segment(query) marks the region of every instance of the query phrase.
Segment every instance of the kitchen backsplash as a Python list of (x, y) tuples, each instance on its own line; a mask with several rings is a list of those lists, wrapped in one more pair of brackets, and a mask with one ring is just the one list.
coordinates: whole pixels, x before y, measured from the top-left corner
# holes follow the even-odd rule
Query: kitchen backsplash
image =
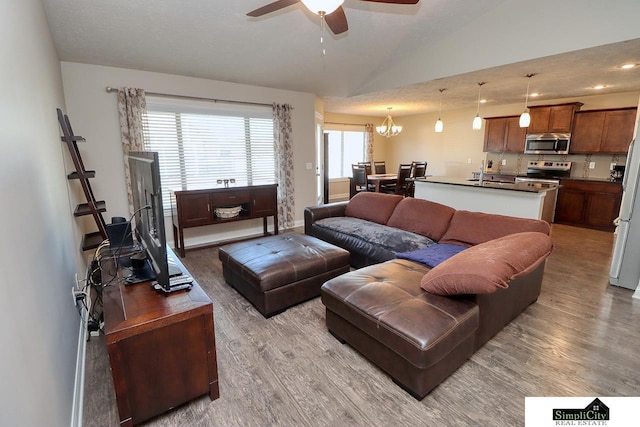
[[(526, 174), (528, 162), (534, 160), (565, 161), (572, 161), (571, 177), (578, 178), (599, 178), (608, 179), (610, 176), (610, 168), (612, 163), (619, 165), (624, 165), (626, 161), (626, 155), (613, 154), (580, 154), (558, 155), (538, 155), (507, 153), (487, 153), (486, 160), (486, 165), (491, 162), (492, 166), (489, 171), (495, 173), (522, 174)], [(590, 168), (591, 163), (593, 163), (594, 169)], [(503, 160), (507, 163), (503, 165)]]

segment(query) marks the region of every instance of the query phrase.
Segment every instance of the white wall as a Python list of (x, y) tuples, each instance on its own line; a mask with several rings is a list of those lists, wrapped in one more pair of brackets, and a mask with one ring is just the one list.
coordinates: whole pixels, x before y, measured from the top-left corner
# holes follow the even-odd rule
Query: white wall
[(71, 418), (78, 333), (80, 320), (72, 301), (70, 290), (80, 258), (78, 241), (75, 237), (60, 137), (55, 108), (64, 106), (60, 67), (40, 0), (0, 0), (0, 55), (2, 62), (0, 69), (0, 146), (0, 188), (3, 199), (0, 221), (3, 225), (0, 249), (0, 265), (2, 273), (2, 295), (0, 299), (0, 341), (2, 348), (2, 362), (0, 366), (0, 426), (70, 426)]
[[(315, 165), (315, 143), (314, 120), (315, 94), (281, 90), (167, 74), (75, 63), (62, 62), (64, 92), (69, 114), (75, 133), (84, 136), (88, 142), (82, 146), (82, 154), (87, 168), (96, 170), (96, 178), (91, 181), (97, 198), (106, 201), (107, 211), (104, 218), (109, 222), (112, 216), (127, 216), (127, 207), (123, 159), (118, 118), (116, 94), (106, 92), (105, 87), (133, 87), (142, 88), (149, 92), (263, 103), (288, 103), (293, 106), (292, 121), (294, 145), (294, 170), (296, 207), (295, 214), (296, 221), (302, 224), (304, 208), (315, 204), (315, 169), (306, 169), (306, 162)], [(189, 229), (185, 230), (185, 247), (189, 247), (228, 239), (242, 235), (261, 233), (262, 220), (254, 220)], [(170, 221), (167, 217), (167, 242), (173, 243)]]

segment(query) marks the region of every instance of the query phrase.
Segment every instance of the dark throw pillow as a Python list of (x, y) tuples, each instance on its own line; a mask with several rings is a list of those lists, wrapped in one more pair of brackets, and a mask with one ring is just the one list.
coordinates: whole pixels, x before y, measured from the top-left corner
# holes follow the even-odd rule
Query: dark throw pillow
[(399, 253), (396, 254), (396, 258), (405, 259), (421, 263), (433, 268), (455, 255), (468, 248), (465, 246), (450, 244), (435, 244), (430, 246), (409, 252)]

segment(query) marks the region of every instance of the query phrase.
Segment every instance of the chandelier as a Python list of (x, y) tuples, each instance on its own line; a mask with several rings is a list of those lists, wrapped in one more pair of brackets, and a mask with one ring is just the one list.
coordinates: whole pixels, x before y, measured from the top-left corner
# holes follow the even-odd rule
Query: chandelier
[(398, 135), (402, 130), (402, 126), (399, 126), (394, 123), (392, 118), (390, 114), (392, 107), (386, 107), (389, 111), (388, 115), (383, 122), (381, 126), (377, 126), (376, 129), (377, 133), (387, 138)]

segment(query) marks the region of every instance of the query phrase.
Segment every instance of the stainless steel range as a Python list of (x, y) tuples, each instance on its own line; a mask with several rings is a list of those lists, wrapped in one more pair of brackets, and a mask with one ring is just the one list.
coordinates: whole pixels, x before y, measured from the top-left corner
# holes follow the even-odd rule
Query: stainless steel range
[(564, 161), (548, 161), (543, 160), (539, 161), (529, 161), (527, 165), (527, 177), (517, 177), (516, 182), (539, 182), (559, 184), (561, 178), (565, 178), (570, 176), (572, 162)]
[[(570, 176), (571, 167), (572, 163), (567, 161), (529, 161), (527, 167), (527, 177), (516, 177), (515, 182), (554, 184), (559, 186), (561, 178), (565, 178)], [(544, 210), (553, 213), (544, 219), (551, 223), (555, 217), (555, 207), (557, 199), (557, 195), (558, 189), (546, 193), (544, 204)]]

